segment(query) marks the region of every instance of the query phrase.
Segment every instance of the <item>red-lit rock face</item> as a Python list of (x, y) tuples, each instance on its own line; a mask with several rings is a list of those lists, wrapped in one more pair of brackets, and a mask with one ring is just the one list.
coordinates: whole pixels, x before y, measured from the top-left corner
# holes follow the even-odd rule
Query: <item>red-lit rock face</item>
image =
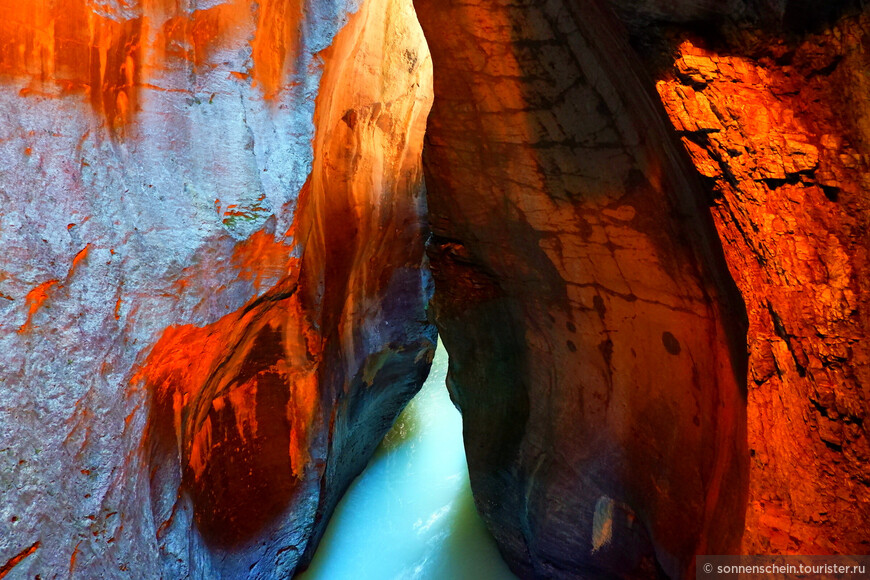
[(6, 255), (0, 275), (4, 404), (0, 418), (0, 469), (4, 501), (0, 507), (0, 565), (21, 574), (71, 573), (80, 577), (112, 577), (125, 570), (142, 577), (285, 577), (309, 557), (339, 496), (364, 464), (395, 416), (420, 385), (432, 355), (434, 336), (423, 309), (429, 294), (422, 264), (422, 135), (431, 98), (431, 63), (409, 2), (368, 0), (352, 15), (344, 3), (273, 2), (216, 1), (201, 9), (179, 3), (69, 2), (0, 3), (0, 102), (4, 166), (0, 168), (1, 228)]
[(595, 2), (439, 2), (419, 0), (415, 4), (434, 57), (435, 95), (424, 155), (434, 241), (429, 253), (436, 282), (435, 319), (451, 357), (450, 388), (462, 411), (471, 479), (476, 502), (511, 566), (524, 576), (559, 577), (580, 573), (650, 578), (658, 567), (674, 577), (690, 569), (694, 554), (738, 550), (746, 498), (744, 363), (741, 308), (728, 279), (715, 231), (700, 203), (704, 194), (670, 133), (651, 87), (637, 72), (638, 62), (607, 11)]
[(867, 15), (846, 19), (826, 32), (809, 36), (794, 47), (774, 37), (760, 35), (749, 45), (718, 53), (683, 42), (673, 77), (657, 84), (662, 100), (699, 172), (710, 180), (716, 199), (714, 214), (731, 270), (748, 307), (750, 367), (748, 433), (752, 458), (750, 496), (744, 550), (750, 553), (788, 552), (864, 554), (870, 549), (870, 443), (866, 423), (870, 402), (865, 385), (870, 384), (870, 353), (865, 338), (868, 327), (868, 198), (870, 174), (866, 152), (870, 146), (870, 107), (868, 77), (870, 50), (866, 34), (870, 20)]
[[(425, 377), (435, 343), (422, 310), (425, 294), (419, 269), (422, 256), (419, 151), (429, 101), (431, 70), (412, 12), (399, 1), (379, 6), (365, 4), (322, 55), (326, 65), (315, 112), (315, 158), (312, 174), (300, 198), (293, 235), (302, 246), (300, 260), (287, 259), (291, 273), (268, 292), (212, 326), (169, 330), (154, 350), (144, 370), (157, 399), (152, 422), (154, 442), (160, 448), (152, 460), (155, 467), (165, 469), (166, 457), (179, 444), (182, 471), (181, 488), (190, 493), (196, 528), (210, 546), (228, 551), (274, 537), (269, 550), (253, 549), (248, 559), (262, 571), (291, 570), (299, 555), (309, 558), (337, 500)], [(179, 503), (155, 502), (169, 527)], [(391, 62), (384, 49), (414, 51)], [(394, 20), (388, 23), (378, 11), (386, 9)]]
[(132, 119), (139, 106), (139, 93), (143, 88), (174, 91), (184, 87), (152, 84), (161, 73), (177, 70), (179, 61), (188, 61), (192, 74), (201, 75), (230, 63), (222, 63), (215, 57), (223, 51), (243, 49), (250, 51), (250, 62), (230, 72), (241, 80), (253, 80), (267, 99), (284, 89), (290, 74), (299, 72), (296, 61), (307, 60), (299, 36), (306, 27), (300, 0), (272, 0), (256, 3), (245, 0), (229, 0), (187, 9), (184, 3), (164, 0), (137, 3), (107, 2), (94, 7), (86, 0), (35, 1), (23, 3), (4, 0), (0, 5), (0, 73), (25, 80), (24, 95), (35, 96), (82, 95), (89, 100), (95, 111), (104, 115), (108, 126), (117, 130)]

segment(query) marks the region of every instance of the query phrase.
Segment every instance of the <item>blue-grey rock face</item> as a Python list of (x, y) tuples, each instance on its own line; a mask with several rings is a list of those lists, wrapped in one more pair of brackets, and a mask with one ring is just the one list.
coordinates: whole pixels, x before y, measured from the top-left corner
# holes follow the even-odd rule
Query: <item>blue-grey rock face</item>
[[(0, 232), (4, 251), (0, 267), (0, 565), (10, 578), (93, 577), (269, 577), (289, 574), (318, 533), (336, 499), (425, 374), (434, 338), (423, 311), (428, 294), (418, 227), (423, 212), (419, 151), (428, 105), (430, 64), (407, 2), (196, 2), (102, 3), (98, 9), (81, 0), (66, 0), (49, 6), (0, 2)], [(233, 469), (260, 465), (259, 478), (284, 489), (288, 497), (261, 510), (253, 527), (234, 521), (267, 489), (241, 481)], [(262, 443), (284, 438), (283, 453)], [(236, 474), (232, 487), (219, 475)], [(202, 532), (208, 522), (224, 529)]]

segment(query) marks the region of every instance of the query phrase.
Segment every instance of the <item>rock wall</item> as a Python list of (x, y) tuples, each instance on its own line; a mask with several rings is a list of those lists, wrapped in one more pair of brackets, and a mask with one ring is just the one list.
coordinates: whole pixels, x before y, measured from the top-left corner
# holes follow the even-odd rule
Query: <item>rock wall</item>
[(431, 63), (408, 1), (342, 2), (269, 1), (100, 3), (62, 0), (54, 2), (0, 2), (0, 103), (4, 165), (0, 170), (0, 229), (5, 251), (0, 276), (2, 404), (0, 408), (0, 576), (25, 577), (285, 577), (308, 558), (336, 501), (427, 372), (435, 337), (423, 311), (431, 289), (422, 265), (420, 147), (431, 94)]
[(672, 134), (650, 82), (609, 9), (597, 2), (479, 0), (470, 2), (416, 0), (417, 12), (433, 53), (436, 99), (429, 119), (424, 156), (433, 238), (428, 249), (436, 285), (433, 313), (451, 358), (448, 386), (462, 413), (472, 487), (478, 507), (512, 568), (523, 577), (603, 576), (645, 578), (663, 573), (676, 578), (691, 568), (694, 554), (738, 551), (744, 523), (748, 462), (745, 416), (745, 342), (742, 305), (728, 274), (699, 181)]
[[(434, 55), (431, 61), (409, 0), (41, 0), (0, 2), (0, 235), (5, 253), (0, 268), (0, 577), (288, 577), (309, 561), (337, 500), (427, 372), (435, 341), (431, 313), (452, 356), (448, 388), (462, 412), (474, 498), (509, 563), (522, 577), (682, 577), (690, 574), (694, 553), (866, 553), (870, 547), (870, 439), (868, 435), (868, 207), (870, 131), (868, 11), (858, 1), (752, 0), (416, 1)], [(435, 97), (425, 152), (435, 298), (425, 269), (421, 146), (433, 89)]]
[[(493, 0), (446, 4), (417, 0), (418, 11), (434, 55), (436, 96), (425, 154), (434, 237), (429, 249), (436, 281), (435, 318), (451, 356), (450, 388), (464, 415), (472, 481), (479, 507), (512, 566), (523, 576), (558, 577), (607, 571), (622, 577), (683, 574), (694, 550), (740, 550), (746, 553), (866, 553), (868, 549), (868, 434), (867, 271), (868, 110), (868, 11), (855, 2), (750, 1), (718, 2), (504, 2)], [(712, 457), (720, 461), (706, 506), (731, 501), (716, 517), (728, 532), (712, 539), (705, 528), (700, 489), (674, 465), (687, 463), (703, 472)], [(695, 418), (702, 447), (683, 444), (681, 420)], [(678, 487), (682, 504), (673, 503), (661, 522), (655, 513)], [(741, 338), (741, 301), (748, 312), (748, 336)], [(718, 243), (741, 296), (731, 291)], [(745, 400), (733, 393), (744, 388), (742, 363), (749, 363)], [(730, 360), (737, 373), (722, 379), (722, 360)], [(717, 395), (722, 408), (702, 402)], [(680, 519), (691, 513), (695, 527)]]
[(661, 98), (697, 169), (706, 178), (714, 199), (713, 213), (733, 276), (746, 302), (750, 321), (748, 340), (750, 371), (748, 435), (752, 466), (744, 552), (868, 554), (870, 543), (870, 442), (865, 421), (870, 410), (870, 352), (868, 346), (868, 228), (870, 177), (870, 76), (870, 12), (843, 16), (838, 23), (810, 34), (758, 30), (729, 35), (727, 46), (693, 34), (678, 36), (679, 51), (673, 71), (657, 84)]

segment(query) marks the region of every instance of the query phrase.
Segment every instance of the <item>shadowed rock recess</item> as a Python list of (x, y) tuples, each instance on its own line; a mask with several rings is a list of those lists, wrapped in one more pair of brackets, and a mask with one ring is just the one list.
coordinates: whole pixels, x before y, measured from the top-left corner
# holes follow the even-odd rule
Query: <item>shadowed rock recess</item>
[(0, 578), (289, 578), (309, 563), (337, 502), (427, 375), (438, 330), (450, 356), (448, 388), (462, 418), (474, 502), (509, 566), (521, 578), (690, 578), (696, 553), (870, 554), (870, 276), (870, 8), (859, 0), (380, 0), (0, 0), (0, 463)]

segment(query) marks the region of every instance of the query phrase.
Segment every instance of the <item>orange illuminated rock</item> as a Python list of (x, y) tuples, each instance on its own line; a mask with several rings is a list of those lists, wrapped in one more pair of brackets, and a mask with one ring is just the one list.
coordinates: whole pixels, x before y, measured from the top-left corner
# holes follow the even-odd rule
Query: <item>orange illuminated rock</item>
[(27, 78), (28, 84), (22, 91), (22, 95), (64, 95), (72, 93), (84, 93), (96, 111), (103, 113), (110, 125), (124, 124), (136, 107), (142, 56), (142, 15), (116, 14), (111, 9), (102, 13), (92, 10), (86, 0), (61, 0), (57, 2), (40, 1), (23, 3), (5, 0), (0, 5), (0, 74)]
[(867, 215), (870, 186), (870, 112), (867, 33), (870, 18), (866, 15), (844, 18), (835, 26), (796, 42), (761, 33), (726, 50), (709, 50), (687, 40), (681, 44), (672, 77), (658, 82), (659, 94), (698, 171), (708, 178), (715, 198), (714, 215), (731, 270), (746, 303), (750, 322), (748, 339), (750, 374), (748, 432), (751, 457), (750, 498), (743, 549), (751, 553), (828, 553), (865, 554), (870, 548), (870, 439), (866, 425), (870, 403), (866, 387), (870, 382), (870, 352), (866, 338), (870, 324)]
[[(206, 8), (186, 11), (177, 2), (104, 3), (97, 10), (86, 0), (72, 0), (21, 2), (3, 0), (0, 4), (0, 74), (27, 79), (21, 95), (58, 96), (81, 93), (87, 97), (96, 112), (104, 114), (108, 125), (118, 130), (132, 119), (139, 106), (138, 99), (142, 85), (154, 88), (153, 72), (173, 67), (175, 60), (187, 60), (198, 74), (216, 68), (215, 55), (222, 50), (237, 49), (250, 44), (252, 62), (249, 70), (237, 71), (246, 79), (252, 79), (269, 99), (283, 89), (289, 74), (295, 72), (293, 60), (302, 57), (298, 37), (305, 24), (299, 1), (277, 0), (256, 3), (249, 0), (227, 0)], [(178, 90), (182, 87), (159, 87), (165, 90)]]
[[(524, 576), (566, 576), (598, 568), (625, 577), (651, 577), (652, 558), (669, 575), (691, 574), (691, 550), (740, 550), (751, 553), (867, 553), (870, 512), (867, 375), (868, 250), (867, 207), (870, 107), (868, 103), (867, 14), (848, 2), (582, 2), (579, 6), (488, 1), (440, 4), (416, 2), (434, 54), (436, 99), (427, 140), (426, 162), (434, 236), (430, 251), (436, 281), (435, 316), (451, 356), (451, 389), (464, 414), (469, 461), (477, 503), (510, 562)], [(703, 431), (715, 413), (698, 415), (677, 403), (693, 390), (678, 387), (686, 342), (634, 290), (642, 286), (659, 308), (692, 293), (680, 269), (694, 262), (703, 297), (696, 301), (718, 311), (732, 348), (720, 348), (691, 321), (678, 326), (692, 335), (692, 383), (714, 380), (715, 363), (694, 354), (744, 360), (733, 293), (708, 283), (725, 278), (723, 264), (703, 248), (717, 246), (704, 217), (709, 202), (727, 263), (749, 312), (748, 448), (733, 448), (735, 464), (750, 463), (748, 497), (735, 498), (713, 519), (732, 525), (718, 547), (703, 527), (677, 523), (692, 507), (675, 505), (658, 520), (653, 516), (677, 485), (668, 482), (669, 464), (705, 465), (691, 457), (717, 458), (728, 438), (744, 438), (739, 430), (693, 450), (691, 445), (658, 446), (680, 435), (680, 421), (694, 414)], [(663, 78), (656, 87), (667, 114), (704, 184), (695, 183), (649, 95), (653, 80), (636, 72), (642, 66)], [(707, 502), (727, 501), (741, 475), (725, 485), (710, 485)], [(719, 409), (717, 430), (740, 397)], [(658, 403), (655, 412), (639, 412), (648, 397)], [(679, 476), (680, 500), (693, 497)], [(621, 41), (620, 25), (630, 33), (632, 49)], [(655, 359), (655, 330), (665, 354)], [(618, 550), (621, 560), (607, 560), (608, 549)], [(673, 73), (665, 69), (678, 46)], [(620, 424), (633, 436), (619, 439)], [(652, 466), (637, 457), (656, 457)]]
[(449, 388), (462, 413), (471, 481), (477, 505), (511, 567), (523, 577), (654, 577), (658, 570), (676, 578), (693, 570), (695, 554), (729, 552), (739, 549), (746, 498), (748, 456), (745, 446), (745, 358), (741, 303), (730, 281), (694, 169), (685, 161), (634, 54), (608, 8), (597, 1), (522, 3), (482, 0), (470, 2), (417, 0), (416, 6), (434, 58), (435, 94), (424, 155), (433, 238), (429, 253), (436, 284), (435, 319), (450, 355)]
[(58, 284), (58, 280), (49, 280), (42, 283), (27, 293), (25, 300), (28, 308), (28, 314), (25, 323), (20, 327), (18, 332), (22, 333), (28, 329), (31, 325), (33, 316), (48, 298), (48, 293), (52, 287)]

